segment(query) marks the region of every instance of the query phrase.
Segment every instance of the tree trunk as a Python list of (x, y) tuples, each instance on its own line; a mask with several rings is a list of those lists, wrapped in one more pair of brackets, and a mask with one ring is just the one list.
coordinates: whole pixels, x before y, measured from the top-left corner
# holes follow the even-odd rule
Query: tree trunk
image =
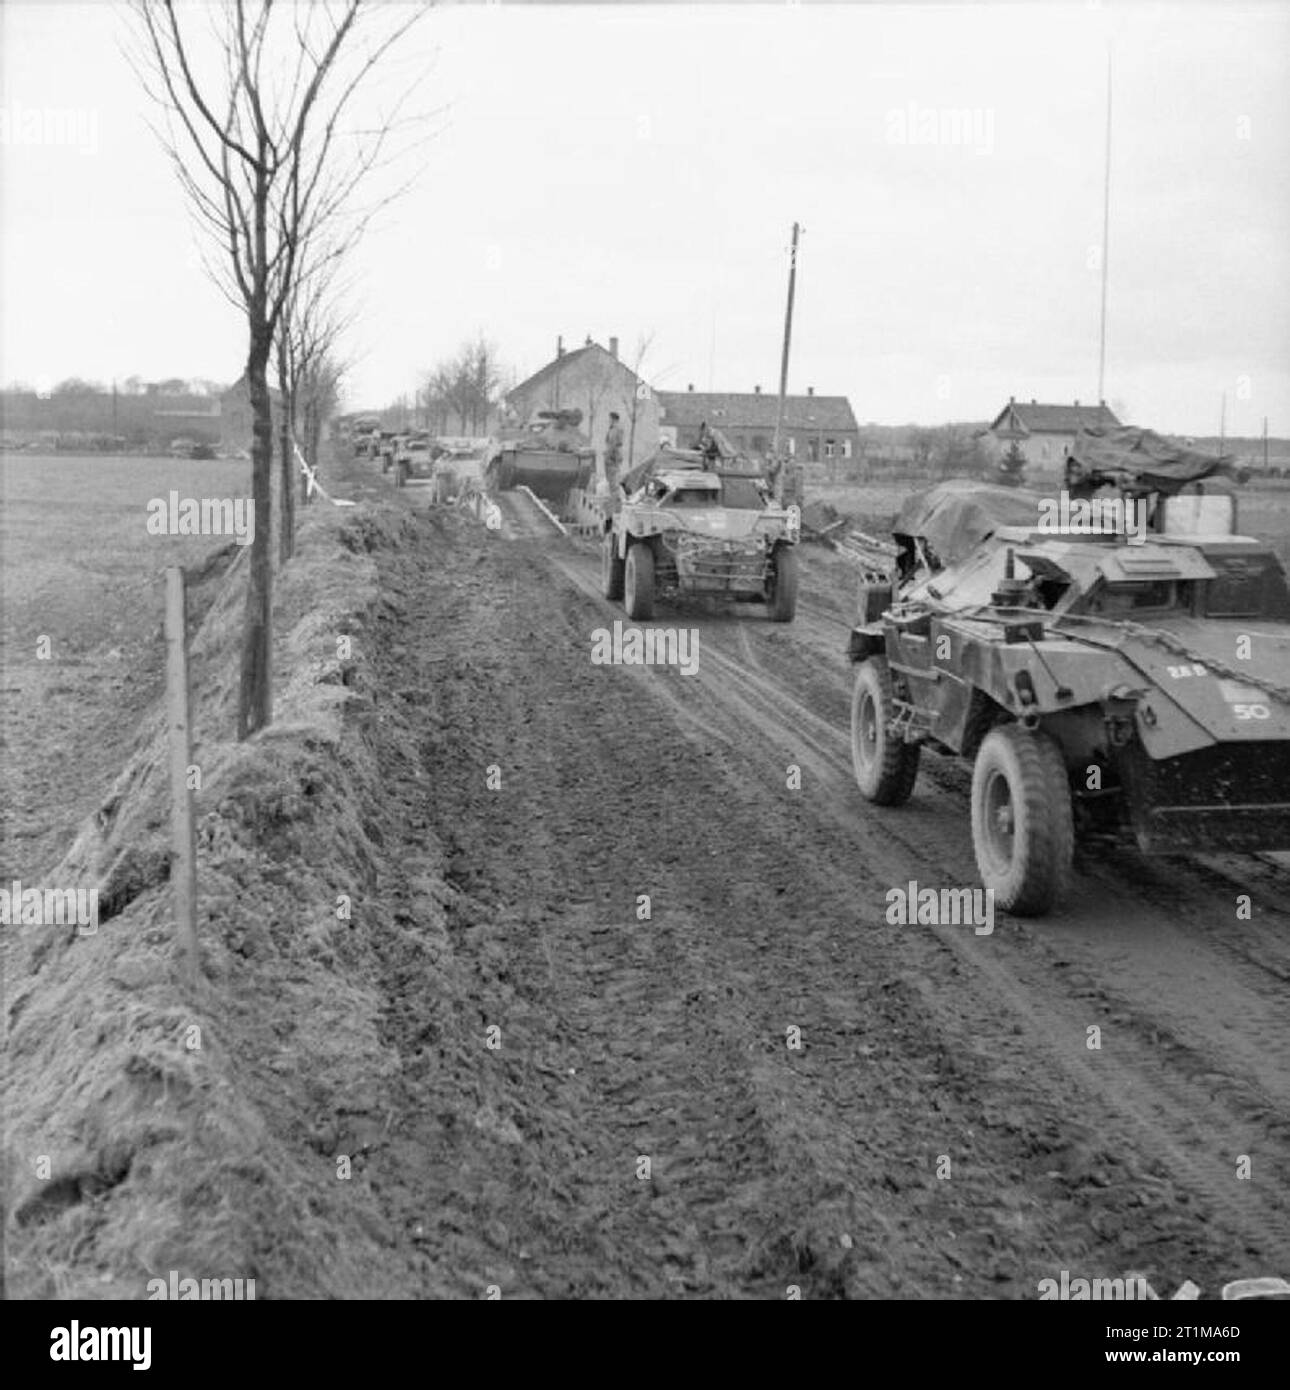
[[(309, 490), (309, 482), (308, 477), (302, 469), (300, 477), (300, 497), (302, 505), (308, 505), (312, 500)], [(307, 440), (311, 437), (309, 432), (311, 428), (311, 405), (306, 401), (304, 413), (306, 436)], [(315, 449), (307, 447), (306, 456), (311, 467), (316, 470), (318, 465)]]
[(238, 721), (238, 738), (245, 739), (272, 722), (271, 642), (272, 570), (271, 560), (273, 439), (267, 368), (271, 345), (266, 325), (253, 323), (246, 373), (252, 416), (252, 492), (254, 523), (241, 663)]
[(279, 431), (281, 463), (280, 494), (282, 506), (279, 541), (279, 565), (285, 564), (294, 553), (294, 491), (292, 485), (294, 462), (291, 445), (295, 406), (295, 396), (289, 379), (285, 346), (281, 341), (278, 346), (278, 372), (281, 401)]

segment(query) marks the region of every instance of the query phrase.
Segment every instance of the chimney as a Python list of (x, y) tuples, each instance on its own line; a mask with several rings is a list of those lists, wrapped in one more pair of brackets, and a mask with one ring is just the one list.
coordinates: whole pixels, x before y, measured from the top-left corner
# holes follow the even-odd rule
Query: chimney
[(609, 348), (610, 354), (616, 361), (618, 357), (618, 349), (619, 341), (616, 336), (609, 337)]
[(564, 350), (562, 336), (557, 337), (557, 354), (556, 352), (557, 359), (561, 358), (564, 354)]
[(694, 387), (692, 383), (687, 385), (687, 391), (692, 393), (694, 391)]
[(590, 347), (592, 344), (592, 339), (589, 333), (585, 338), (584, 347)]
[(1030, 404), (1033, 406), (1037, 405), (1037, 400), (1034, 398), (1032, 398)]
[(754, 386), (754, 394), (761, 394), (761, 387), (759, 384)]
[(1010, 396), (1009, 401), (1009, 406), (1015, 405), (1015, 396)]
[(1079, 400), (1075, 398), (1074, 405), (1077, 409), (1078, 408), (1080, 404)]
[(814, 386), (808, 386), (807, 391), (808, 396), (814, 396)]

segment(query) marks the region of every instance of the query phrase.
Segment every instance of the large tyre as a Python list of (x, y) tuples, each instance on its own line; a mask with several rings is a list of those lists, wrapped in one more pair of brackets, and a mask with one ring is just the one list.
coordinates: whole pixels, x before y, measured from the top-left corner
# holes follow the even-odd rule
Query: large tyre
[(625, 562), (617, 553), (616, 539), (612, 531), (605, 533), (602, 543), (602, 591), (604, 598), (612, 600), (621, 600), (624, 594)]
[(648, 543), (638, 541), (630, 544), (626, 557), (624, 577), (625, 609), (628, 617), (637, 620), (647, 620), (653, 617), (655, 596), (654, 554)]
[(984, 887), (994, 891), (997, 906), (1021, 916), (1041, 916), (1058, 902), (1070, 877), (1074, 839), (1072, 803), (1066, 770), (1058, 745), (1046, 734), (1009, 723), (996, 726), (984, 739), (977, 754), (973, 774), (971, 800), (971, 820), (976, 859)]
[(769, 601), (769, 620), (776, 622), (791, 622), (795, 615), (797, 597), (799, 568), (797, 551), (794, 546), (780, 545), (775, 556), (775, 574), (772, 580)]
[(891, 677), (885, 658), (872, 657), (857, 664), (852, 700), (851, 737), (853, 768), (858, 786), (866, 798), (878, 805), (893, 806), (904, 803), (912, 793), (919, 768), (921, 747), (892, 736), (889, 726), (893, 715), (893, 693)]

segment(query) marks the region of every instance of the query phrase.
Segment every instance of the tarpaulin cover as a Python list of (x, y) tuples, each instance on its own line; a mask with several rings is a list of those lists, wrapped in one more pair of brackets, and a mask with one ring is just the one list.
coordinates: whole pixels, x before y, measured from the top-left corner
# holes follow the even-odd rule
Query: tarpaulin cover
[(905, 499), (892, 530), (897, 537), (923, 537), (943, 565), (951, 565), (967, 557), (976, 546), (1002, 526), (1022, 526), (1037, 527), (1040, 516), (1038, 495), (1027, 490), (989, 485), (969, 480), (949, 480)]
[(1189, 483), (1231, 471), (1232, 457), (1206, 453), (1172, 442), (1146, 428), (1125, 426), (1113, 428), (1080, 431), (1069, 448), (1066, 483), (1071, 488), (1111, 483), (1131, 493), (1159, 492), (1170, 495)]

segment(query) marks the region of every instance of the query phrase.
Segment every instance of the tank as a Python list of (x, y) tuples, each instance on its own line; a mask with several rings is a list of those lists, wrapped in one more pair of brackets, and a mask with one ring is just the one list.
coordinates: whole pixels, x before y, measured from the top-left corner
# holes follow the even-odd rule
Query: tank
[(538, 411), (526, 427), (503, 432), (490, 446), (486, 462), (486, 477), (491, 487), (504, 492), (524, 485), (563, 516), (571, 515), (576, 492), (586, 489), (595, 471), (595, 451), (589, 439), (580, 430), (582, 412), (578, 409)]

